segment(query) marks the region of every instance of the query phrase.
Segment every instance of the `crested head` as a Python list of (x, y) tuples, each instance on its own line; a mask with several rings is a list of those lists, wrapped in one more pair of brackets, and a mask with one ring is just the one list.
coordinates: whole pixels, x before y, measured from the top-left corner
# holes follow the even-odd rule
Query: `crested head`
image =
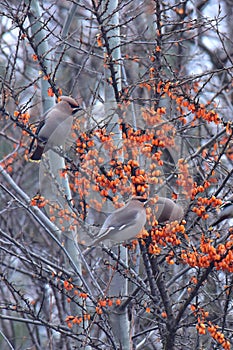
[(72, 109), (76, 109), (79, 108), (79, 105), (77, 101), (73, 98), (69, 96), (59, 96), (58, 101), (58, 102), (62, 102), (63, 101), (68, 103)]

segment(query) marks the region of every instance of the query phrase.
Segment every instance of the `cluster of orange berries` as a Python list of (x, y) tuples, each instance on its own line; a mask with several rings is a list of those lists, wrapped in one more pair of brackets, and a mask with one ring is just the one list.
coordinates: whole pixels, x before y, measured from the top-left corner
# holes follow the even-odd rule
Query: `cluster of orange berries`
[(193, 103), (192, 103), (183, 97), (176, 98), (176, 95), (171, 95), (171, 98), (176, 99), (176, 102), (180, 104), (180, 106), (184, 107), (193, 114), (194, 114), (194, 118), (193, 121), (195, 121), (197, 119), (202, 119), (207, 121), (208, 122), (215, 122), (213, 123), (218, 124), (220, 123), (220, 119), (218, 114), (216, 111), (212, 110), (207, 110), (205, 105), (203, 104), (196, 105)]
[(13, 166), (12, 166), (15, 159), (17, 159), (17, 153), (15, 153), (17, 152), (13, 153), (11, 157), (4, 159), (5, 160), (1, 162), (0, 165), (6, 170), (10, 173), (13, 171)]
[(220, 122), (220, 118), (217, 112), (213, 110), (207, 111), (205, 106), (202, 104), (200, 104), (196, 110), (195, 113), (194, 120), (197, 119), (203, 119), (209, 122), (214, 122), (215, 124), (219, 124)]
[(204, 185), (202, 185), (198, 186), (196, 182), (194, 182), (192, 187), (191, 194), (191, 199), (193, 200), (198, 193), (202, 193), (210, 186), (210, 182), (206, 181), (205, 180)]
[(176, 181), (177, 185), (183, 189), (183, 194), (188, 198), (190, 198), (190, 193), (193, 186), (193, 182), (192, 177), (190, 174), (189, 167), (185, 161), (186, 160), (181, 158), (181, 159), (178, 160), (178, 170), (179, 168), (178, 178)]
[[(115, 300), (108, 298), (103, 299), (99, 300), (97, 304), (96, 309), (95, 309), (97, 314), (99, 314), (99, 315), (103, 313), (103, 308), (105, 307), (109, 307), (113, 306), (113, 301)], [(121, 304), (121, 301), (118, 297), (115, 301), (115, 305), (118, 306)]]
[(195, 317), (197, 317), (198, 322), (196, 326), (197, 331), (198, 329), (199, 334), (204, 334), (206, 333), (205, 318), (209, 316), (209, 312), (207, 312), (202, 308), (197, 307), (197, 306), (192, 304), (190, 307), (190, 308), (193, 313)]
[(71, 328), (72, 328), (74, 324), (78, 325), (85, 322), (86, 321), (91, 319), (91, 318), (90, 314), (83, 314), (83, 316), (74, 316), (70, 315), (66, 317), (65, 322), (66, 322), (68, 327)]
[(73, 290), (74, 286), (70, 281), (66, 280), (65, 280), (63, 284), (65, 289), (68, 291), (69, 291)]
[(209, 316), (209, 312), (205, 312), (203, 308), (199, 308), (192, 304), (190, 307), (194, 314), (197, 318), (198, 322), (196, 326), (197, 331), (202, 335), (206, 334), (206, 329), (207, 329), (213, 339), (215, 339), (218, 343), (222, 345), (222, 347), (226, 350), (230, 350), (230, 343), (227, 339), (226, 341), (224, 334), (219, 331), (218, 330), (218, 326), (214, 325), (210, 322), (206, 323), (205, 319)]
[(216, 251), (216, 249), (212, 246), (210, 246), (208, 250), (208, 251), (207, 255), (203, 254), (201, 254), (195, 250), (192, 252), (182, 251), (181, 255), (181, 259), (186, 263), (193, 267), (197, 267), (208, 268), (212, 262), (219, 258), (219, 256)]
[[(200, 249), (203, 254), (206, 254), (206, 258), (207, 258), (209, 262), (214, 261), (219, 261), (221, 257), (220, 252), (222, 252), (222, 244), (219, 246), (221, 246), (219, 250), (218, 248), (216, 249), (212, 244), (211, 246), (212, 240), (210, 239), (208, 239), (203, 236), (205, 235), (202, 235), (201, 240)], [(202, 258), (203, 257), (200, 257), (200, 262)]]
[(233, 250), (232, 252), (233, 244), (233, 235), (230, 236), (228, 241), (224, 244), (219, 244), (216, 248), (211, 244), (213, 240), (205, 238), (203, 234), (201, 241), (200, 247), (201, 253), (199, 253), (195, 248), (193, 252), (184, 251), (184, 249), (181, 253), (181, 257), (183, 261), (193, 267), (200, 267), (205, 268), (209, 267), (212, 262), (218, 271), (221, 269), (226, 271), (233, 272)]
[(142, 117), (148, 127), (151, 126), (153, 126), (157, 124), (162, 122), (162, 114), (163, 116), (166, 112), (166, 108), (164, 107), (159, 107), (161, 108), (157, 108), (156, 110), (151, 108), (149, 109), (143, 108), (142, 111)]
[(159, 255), (161, 253), (161, 249), (156, 242), (151, 242), (153, 243), (150, 243), (148, 250), (149, 254), (154, 255)]
[[(205, 197), (199, 197), (198, 200), (197, 206), (194, 206), (192, 210), (195, 213), (200, 217), (205, 220), (210, 216), (208, 215), (210, 214), (206, 213), (206, 207), (209, 206), (216, 207), (222, 204), (222, 203), (221, 199), (218, 199), (214, 196), (210, 197), (209, 199)], [(200, 188), (199, 191), (200, 193)]]
[(206, 327), (212, 338), (216, 340), (225, 350), (230, 350), (231, 348), (230, 342), (227, 340), (226, 340), (224, 335), (222, 332), (218, 331), (218, 326), (212, 325), (210, 321), (209, 324), (208, 322), (209, 326), (206, 326), (204, 322), (198, 322), (198, 325), (197, 323), (196, 328), (200, 335), (201, 334), (206, 334)]
[[(70, 181), (70, 187), (72, 191), (79, 193), (80, 197), (81, 198), (82, 198), (88, 195), (91, 187), (91, 181), (87, 178), (84, 176), (80, 176), (80, 174), (79, 172), (75, 172), (74, 175), (74, 183), (71, 183)], [(88, 173), (87, 171), (86, 174)]]
[[(110, 170), (105, 174), (101, 174), (98, 168), (100, 160), (96, 160), (97, 155), (94, 147), (93, 132), (88, 134), (82, 133), (78, 138), (76, 142), (76, 150), (81, 156), (82, 161), (80, 165), (81, 169), (88, 173), (90, 166), (93, 171), (85, 178), (94, 181), (93, 190), (101, 193), (103, 198), (115, 193), (121, 188), (121, 194), (127, 189), (127, 193), (129, 192), (141, 195), (145, 194), (150, 184), (157, 184), (162, 180), (158, 178), (158, 169), (151, 169), (151, 172), (146, 175), (144, 170), (135, 168), (139, 167), (138, 161), (133, 160), (138, 158), (139, 153), (143, 154), (153, 160), (153, 165), (159, 166), (163, 166), (162, 151), (156, 148), (174, 147), (174, 135), (175, 131), (173, 125), (168, 123), (166, 124), (162, 123), (161, 128), (155, 132), (152, 132), (151, 129), (143, 130), (139, 129), (135, 131), (130, 125), (120, 121), (120, 126), (124, 139), (122, 147), (125, 161), (130, 155), (130, 160), (125, 164), (116, 160), (109, 162)], [(108, 153), (110, 159), (117, 159), (116, 155), (114, 151), (113, 135), (107, 132), (106, 128), (95, 130), (95, 137), (97, 136), (101, 142), (107, 145)], [(178, 186), (183, 186), (188, 196), (189, 189), (192, 183), (191, 178), (189, 175), (188, 166), (184, 161), (179, 161), (179, 168), (180, 172), (177, 182)], [(162, 115), (166, 113), (166, 107), (161, 107), (156, 110), (152, 109), (142, 109), (142, 113), (145, 119), (151, 118), (160, 121)], [(84, 186), (80, 186), (78, 190), (88, 192), (91, 185), (86, 182)], [(136, 161), (136, 165), (129, 164)], [(94, 173), (97, 178), (92, 178)], [(169, 83), (166, 90), (169, 90)], [(80, 178), (80, 174), (76, 177)], [(86, 196), (88, 193), (84, 193)]]
[(85, 153), (90, 150), (90, 148), (94, 147), (94, 140), (90, 139), (90, 137), (89, 135), (85, 133), (81, 133), (76, 141), (76, 152), (81, 155)]
[(174, 258), (174, 254), (175, 256), (174, 251), (170, 251), (166, 257), (166, 262), (171, 265), (173, 265), (175, 263)]
[(27, 125), (30, 119), (30, 114), (28, 112), (24, 113), (20, 113), (19, 111), (15, 111), (14, 114), (15, 118), (16, 117), (18, 118), (16, 119), (25, 125)]
[[(118, 160), (114, 160), (116, 157), (108, 164), (112, 167), (106, 174), (99, 174), (98, 167), (96, 164), (96, 154), (95, 150), (89, 148), (94, 146), (89, 137), (92, 136), (83, 133), (76, 142), (76, 151), (81, 154), (81, 158), (86, 161), (81, 163), (82, 170), (86, 170), (88, 173), (88, 167), (84, 165), (86, 163), (94, 168), (90, 175), (92, 179), (95, 183), (92, 187), (93, 190), (100, 192), (103, 197), (108, 196), (110, 189), (111, 193), (116, 193), (118, 187), (124, 185), (124, 187), (129, 180), (130, 184), (130, 190), (139, 194), (144, 194), (148, 187), (148, 181), (150, 180), (150, 176), (146, 177), (145, 170), (139, 169), (139, 164), (136, 160), (130, 159), (127, 163), (123, 163)], [(148, 133), (144, 133), (140, 130), (135, 131), (130, 127), (124, 125), (125, 131), (123, 135), (127, 135), (127, 140), (124, 141), (125, 152), (127, 152), (127, 142), (135, 142), (137, 152), (136, 156), (138, 156), (138, 141), (141, 145), (146, 140), (151, 141), (151, 144), (143, 144), (141, 151), (154, 159), (159, 166), (163, 166), (163, 161), (161, 160), (162, 152), (159, 150), (155, 152), (152, 152), (153, 147), (156, 146), (165, 147), (165, 142), (160, 140), (160, 138), (155, 138), (154, 134), (148, 131)], [(107, 135), (105, 129), (101, 129), (95, 136), (95, 138), (97, 134), (101, 142), (111, 142), (111, 135)], [(158, 183), (157, 177), (152, 174), (153, 179), (152, 183)], [(91, 158), (88, 154), (93, 151), (94, 153)], [(171, 139), (173, 143), (175, 141), (171, 138), (168, 144), (171, 145)], [(96, 178), (93, 179), (93, 174), (96, 173)], [(127, 153), (124, 153), (124, 158), (127, 157)], [(160, 137), (165, 137), (161, 133)], [(89, 186), (85, 186), (86, 191)], [(124, 127), (122, 123), (120, 127)]]
[[(126, 165), (121, 162), (117, 161), (118, 162), (112, 161), (112, 168), (105, 174), (98, 175), (95, 180), (96, 184), (93, 188), (93, 190), (98, 190), (101, 194), (106, 195), (100, 188), (104, 189), (107, 194), (110, 189), (112, 193), (116, 193), (119, 187), (126, 192), (132, 192), (133, 188), (136, 193), (144, 194), (148, 187), (147, 180), (147, 176), (144, 170), (139, 168), (139, 163), (133, 160), (129, 160)], [(128, 187), (125, 186), (130, 179), (130, 182)]]
[(144, 130), (139, 129), (135, 130), (129, 125), (131, 124), (121, 123), (119, 124), (120, 128), (122, 131), (122, 135), (124, 142), (124, 144), (128, 145), (130, 147), (137, 146), (142, 144), (147, 141), (151, 138), (148, 134), (144, 132)]
[(145, 170), (139, 168), (135, 170), (135, 175), (131, 176), (131, 180), (133, 185), (134, 185), (136, 192), (139, 193), (144, 194), (148, 188), (149, 187), (147, 183), (147, 176)]
[[(76, 288), (72, 282), (72, 281), (70, 278), (69, 280), (65, 280), (63, 283), (63, 285), (66, 291), (71, 292), (69, 291), (73, 291), (74, 296), (77, 296), (85, 300), (86, 299), (88, 298), (88, 294), (82, 291), (80, 291)], [(72, 300), (69, 298), (66, 300), (69, 302)]]
[[(53, 97), (55, 94), (55, 92), (53, 88), (51, 87), (49, 87), (47, 91), (47, 93), (49, 97)], [(62, 94), (62, 89), (60, 88), (57, 89), (57, 93), (60, 97)], [(50, 76), (48, 75), (43, 78), (45, 80), (49, 80), (50, 78)], [(60, 101), (58, 96), (58, 102)]]
[[(114, 134), (110, 132), (109, 134), (106, 129), (107, 128), (99, 129), (95, 130), (95, 132), (88, 132), (90, 133), (82, 132), (80, 133), (79, 127), (78, 130), (78, 137), (76, 141), (76, 152), (80, 155), (80, 159), (90, 160), (94, 160), (98, 157), (98, 153), (96, 147), (95, 149), (96, 144), (95, 143), (94, 138), (98, 137), (99, 142), (103, 143), (103, 148), (107, 150), (109, 155), (112, 155), (112, 151), (113, 153), (114, 149), (116, 154), (116, 150), (114, 147), (114, 141), (113, 136)], [(97, 160), (100, 162), (100, 159)]]
[[(166, 147), (170, 147), (174, 146), (174, 138), (169, 132), (173, 127), (170, 125), (163, 125), (160, 130), (155, 131), (157, 132), (152, 132), (149, 130), (144, 131), (140, 130), (135, 131), (134, 132), (132, 128), (127, 130), (127, 137), (125, 132), (123, 135), (124, 140), (123, 145), (123, 151), (126, 157), (130, 149), (130, 152), (135, 158), (140, 152), (145, 154), (148, 157), (153, 157), (156, 147), (164, 148)], [(141, 149), (139, 153), (139, 148)]]
[(177, 237), (177, 233), (180, 233), (185, 234), (185, 225), (184, 227), (185, 222), (183, 221), (180, 225), (178, 221), (174, 221), (165, 225), (165, 226), (160, 228), (152, 227), (151, 232), (152, 243), (150, 248), (151, 252), (153, 251), (153, 247), (155, 243), (165, 247), (168, 243), (174, 246), (180, 244), (181, 242), (179, 238)]
[[(105, 174), (97, 175), (95, 181), (96, 185), (94, 185), (93, 190), (97, 190), (97, 188), (101, 188), (106, 190), (107, 192), (111, 189), (112, 193), (116, 193), (118, 185), (119, 185), (120, 181), (120, 179), (118, 178), (113, 179), (113, 171), (109, 171), (111, 172), (108, 172), (107, 177)], [(102, 194), (105, 195), (105, 193)]]
[(210, 321), (207, 329), (213, 339), (215, 339), (218, 343), (222, 345), (222, 347), (226, 350), (230, 350), (231, 348), (230, 342), (227, 340), (225, 338), (224, 334), (222, 332), (218, 331), (218, 326), (213, 325)]
[[(181, 254), (181, 258), (184, 262), (185, 263), (186, 263), (193, 267), (198, 266), (199, 266), (198, 264), (199, 262), (198, 257), (198, 253), (195, 249), (193, 252), (188, 252), (184, 250), (182, 250)], [(209, 267), (209, 264), (208, 265)]]
[(216, 207), (222, 204), (222, 200), (218, 198), (214, 197), (216, 196), (212, 196), (209, 198), (203, 197), (199, 197), (198, 200), (198, 204), (200, 205), (204, 205), (209, 206)]
[(206, 210), (204, 206), (200, 206), (198, 207), (193, 207), (192, 211), (195, 213), (204, 220), (208, 219), (209, 215), (209, 214), (206, 213)]
[(215, 262), (215, 266), (217, 270), (224, 270), (228, 271), (232, 273), (233, 271), (233, 250), (232, 252), (233, 246), (233, 236), (232, 234), (229, 238), (229, 242), (228, 240), (225, 244), (219, 244), (217, 248), (217, 251), (221, 257), (220, 260)]
[[(97, 304), (95, 308), (95, 310), (96, 314), (101, 315), (103, 312), (103, 308), (107, 307), (111, 307), (114, 303), (117, 307), (118, 306), (121, 304), (121, 301), (118, 297), (114, 302), (114, 299), (110, 298), (106, 298), (104, 299), (100, 299)], [(70, 315), (66, 317), (65, 322), (66, 322), (68, 327), (71, 328), (72, 328), (73, 325), (78, 324), (78, 325), (86, 321), (91, 319), (91, 315), (86, 313), (84, 313), (83, 316), (74, 316)]]
[(42, 196), (38, 194), (34, 196), (31, 200), (30, 205), (32, 206), (36, 206), (40, 208), (41, 208), (45, 207), (48, 203), (49, 201), (47, 200)]
[[(193, 121), (197, 119), (202, 119), (208, 122), (213, 122), (216, 124), (220, 124), (220, 118), (217, 112), (213, 110), (207, 110), (207, 106), (203, 104), (196, 104), (192, 102), (190, 98), (182, 96), (184, 92), (179, 93), (178, 88), (178, 82), (176, 83), (159, 81), (156, 87), (156, 92), (160, 94), (163, 97), (167, 96), (172, 99), (176, 101), (178, 110), (181, 114), (180, 120), (184, 123), (187, 123), (183, 117), (189, 110), (194, 116)], [(140, 87), (145, 87), (150, 91), (154, 86), (154, 76), (155, 72), (154, 68), (151, 68), (150, 71), (149, 81), (144, 83), (140, 83)], [(194, 91), (198, 91), (198, 85), (194, 83), (193, 88)]]
[(164, 83), (163, 81), (159, 81), (156, 88), (157, 93), (158, 93), (162, 95), (162, 94), (166, 94), (170, 97), (173, 96), (171, 92), (170, 88), (172, 84), (172, 83), (168, 81), (169, 82)]

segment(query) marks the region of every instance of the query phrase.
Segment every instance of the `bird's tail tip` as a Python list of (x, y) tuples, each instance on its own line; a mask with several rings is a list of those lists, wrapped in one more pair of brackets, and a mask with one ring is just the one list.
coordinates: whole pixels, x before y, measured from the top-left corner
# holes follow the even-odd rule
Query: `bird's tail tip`
[(34, 162), (39, 162), (41, 159), (42, 155), (44, 151), (44, 147), (42, 147), (39, 145), (38, 144), (35, 150), (31, 156), (30, 155), (29, 161)]

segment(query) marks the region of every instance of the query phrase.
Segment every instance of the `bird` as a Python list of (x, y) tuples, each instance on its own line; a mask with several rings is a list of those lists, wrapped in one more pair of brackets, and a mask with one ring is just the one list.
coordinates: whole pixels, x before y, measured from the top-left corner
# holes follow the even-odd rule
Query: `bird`
[(107, 217), (102, 226), (102, 227), (92, 243), (91, 244), (92, 246), (100, 243), (101, 242), (110, 247), (115, 244), (118, 244), (125, 241), (135, 238), (140, 232), (143, 228), (146, 222), (146, 210), (145, 206), (149, 199), (139, 196), (135, 196), (130, 199), (126, 205), (116, 210)]
[(232, 219), (233, 217), (233, 196), (232, 196), (220, 206), (221, 211), (220, 212), (217, 219), (213, 222), (211, 226), (216, 226), (223, 221), (227, 219)]
[(40, 161), (43, 153), (48, 150), (56, 146), (61, 146), (65, 141), (71, 130), (73, 121), (73, 116), (80, 108), (79, 104), (72, 97), (66, 96), (60, 96), (57, 104), (47, 111), (42, 121), (40, 122), (35, 134), (36, 134), (36, 138), (32, 140), (30, 147), (29, 152), (30, 153), (34, 143), (37, 138), (37, 146), (32, 154), (29, 159), (31, 161)]
[(157, 220), (159, 224), (162, 224), (166, 222), (171, 222), (176, 220), (179, 221), (183, 218), (184, 214), (184, 211), (182, 207), (168, 198), (162, 197), (158, 197), (158, 199), (155, 204), (155, 215)]

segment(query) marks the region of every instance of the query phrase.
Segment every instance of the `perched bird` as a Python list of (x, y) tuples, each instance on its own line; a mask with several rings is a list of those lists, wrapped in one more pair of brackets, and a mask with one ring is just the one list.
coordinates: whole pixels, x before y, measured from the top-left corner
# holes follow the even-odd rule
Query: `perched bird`
[(102, 227), (99, 233), (95, 238), (91, 245), (95, 245), (102, 242), (108, 246), (111, 246), (117, 243), (119, 243), (135, 238), (143, 228), (146, 222), (146, 212), (145, 205), (148, 201), (147, 199), (139, 196), (134, 196), (125, 206), (118, 209), (109, 215), (104, 222)]
[(228, 219), (232, 219), (233, 217), (233, 197), (232, 195), (229, 199), (220, 206), (221, 211), (218, 216), (217, 220), (214, 221), (211, 226), (215, 226), (222, 222), (223, 220)]
[[(59, 102), (46, 113), (43, 119), (40, 123), (36, 131), (37, 139), (37, 144), (36, 148), (30, 158), (31, 161), (38, 161), (41, 159), (43, 152), (56, 146), (61, 146), (65, 141), (71, 130), (73, 121), (73, 116), (80, 108), (77, 102), (72, 98), (68, 96), (59, 96)], [(34, 138), (30, 147), (29, 154), (31, 150), (35, 140)]]
[(159, 197), (156, 203), (155, 204), (155, 215), (158, 222), (160, 224), (167, 222), (171, 222), (176, 220), (179, 221), (183, 218), (184, 214), (184, 211), (182, 207), (171, 200), (171, 199), (163, 197)]

